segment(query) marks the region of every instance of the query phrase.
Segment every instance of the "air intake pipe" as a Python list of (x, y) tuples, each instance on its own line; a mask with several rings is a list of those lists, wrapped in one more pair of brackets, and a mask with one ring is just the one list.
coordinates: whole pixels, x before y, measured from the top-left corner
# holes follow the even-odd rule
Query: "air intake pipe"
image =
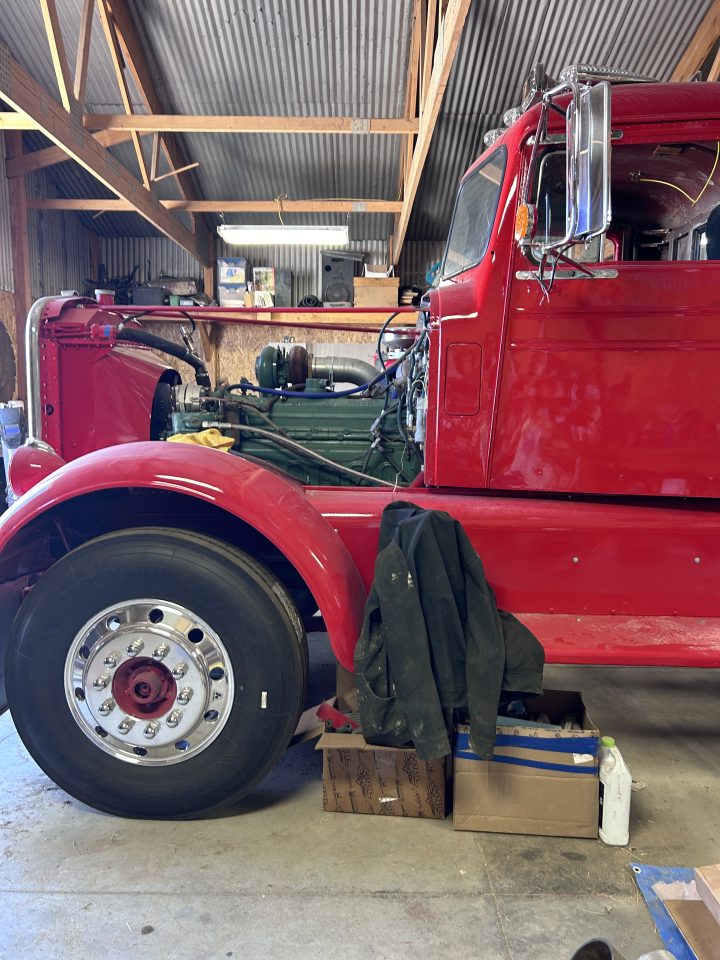
[[(372, 364), (359, 359), (344, 357), (319, 357), (309, 354), (303, 347), (293, 347), (288, 354), (288, 380), (294, 384), (301, 384), (311, 377), (336, 383), (350, 383), (360, 386), (367, 384), (377, 377), (379, 372)], [(371, 389), (371, 396), (381, 392), (384, 388), (381, 382)]]

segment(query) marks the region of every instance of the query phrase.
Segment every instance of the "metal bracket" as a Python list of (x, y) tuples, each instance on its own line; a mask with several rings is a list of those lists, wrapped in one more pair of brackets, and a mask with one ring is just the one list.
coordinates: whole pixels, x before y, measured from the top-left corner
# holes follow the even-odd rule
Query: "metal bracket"
[(365, 134), (370, 133), (370, 119), (366, 118), (353, 118), (351, 122), (351, 133), (360, 134)]
[[(618, 277), (618, 271), (614, 268), (602, 268), (594, 269), (590, 266), (591, 275), (579, 270), (557, 270), (554, 275), (555, 280), (570, 279), (584, 279), (588, 280), (599, 279), (610, 279)], [(526, 270), (518, 270), (515, 275), (516, 279), (521, 280), (538, 280), (538, 271)], [(550, 280), (553, 276), (552, 271), (545, 271), (542, 277), (543, 280)]]

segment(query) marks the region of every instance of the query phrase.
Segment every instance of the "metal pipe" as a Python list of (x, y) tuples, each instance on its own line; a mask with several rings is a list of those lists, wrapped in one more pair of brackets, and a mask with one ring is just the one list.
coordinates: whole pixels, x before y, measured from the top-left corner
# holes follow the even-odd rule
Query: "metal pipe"
[[(313, 356), (309, 365), (311, 369), (311, 375), (319, 379), (328, 379), (336, 383), (352, 383), (358, 385), (363, 385), (372, 381), (380, 372), (372, 364), (359, 359), (344, 357), (319, 357)], [(371, 390), (371, 395), (382, 390), (383, 386), (377, 386)]]
[(47, 296), (39, 299), (33, 304), (28, 313), (25, 332), (27, 407), (28, 439), (27, 445), (34, 445), (36, 441), (42, 441), (42, 418), (41, 379), (39, 345), (39, 333), (42, 316), (45, 307), (50, 301), (57, 300), (57, 296)]

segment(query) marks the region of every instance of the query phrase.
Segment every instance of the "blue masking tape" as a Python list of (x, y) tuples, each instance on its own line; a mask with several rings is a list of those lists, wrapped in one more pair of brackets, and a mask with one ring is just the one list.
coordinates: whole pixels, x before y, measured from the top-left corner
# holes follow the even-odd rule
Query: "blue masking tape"
[[(574, 766), (563, 764), (557, 764), (515, 757), (495, 755), (490, 762), (495, 762), (511, 764), (546, 770), (561, 772), (597, 775), (597, 768), (595, 764), (591, 766)], [(456, 750), (455, 757), (459, 759), (466, 759), (476, 761), (482, 760), (474, 752), (466, 751)]]
[[(505, 734), (497, 734), (495, 743), (496, 747), (515, 747), (534, 750), (564, 753), (581, 753), (596, 756), (599, 749), (599, 737), (570, 738), (555, 738), (516, 736)], [(469, 733), (458, 733), (456, 739), (456, 749), (470, 751), (469, 738)]]

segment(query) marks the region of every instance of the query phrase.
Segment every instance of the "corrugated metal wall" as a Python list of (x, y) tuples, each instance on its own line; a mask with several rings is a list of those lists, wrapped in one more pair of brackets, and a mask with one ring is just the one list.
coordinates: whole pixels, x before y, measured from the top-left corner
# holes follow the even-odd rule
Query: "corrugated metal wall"
[(399, 274), (401, 278), (401, 284), (416, 285), (423, 289), (427, 286), (426, 275), (429, 269), (441, 259), (444, 253), (445, 241), (406, 241), (402, 247), (399, 265)]
[[(85, 280), (91, 274), (89, 232), (75, 213), (29, 209), (28, 214), (28, 224), (30, 255), (31, 289), (34, 298), (58, 293), (63, 289), (74, 289), (81, 293), (85, 291)], [(58, 196), (58, 191), (45, 171), (39, 171), (26, 177), (27, 198), (50, 197)]]
[[(28, 210), (28, 225), (30, 256), (31, 290), (34, 298), (54, 294), (67, 287), (83, 292), (85, 278), (90, 276), (90, 248), (89, 233), (76, 213), (34, 210)], [(12, 246), (13, 242), (10, 226), (8, 184), (5, 175), (5, 149), (4, 138), (0, 132), (0, 289), (13, 290)], [(57, 197), (58, 192), (45, 172), (40, 171), (26, 177), (27, 197)]]
[[(146, 237), (122, 238), (109, 237), (102, 240), (102, 258), (111, 276), (128, 274), (135, 265), (139, 266), (138, 275), (141, 280), (154, 279), (161, 273), (176, 276), (190, 276), (202, 280), (202, 269), (197, 261), (167, 238), (150, 238)], [(310, 294), (318, 295), (320, 266), (320, 253), (318, 247), (297, 247), (284, 245), (247, 247), (242, 249), (218, 242), (218, 256), (246, 256), (254, 266), (273, 266), (279, 269), (290, 269), (293, 274), (293, 301), (296, 305), (302, 298)], [(352, 252), (365, 252), (370, 262), (384, 263), (387, 259), (387, 242), (375, 240), (351, 241), (346, 249)]]
[(12, 264), (12, 243), (10, 227), (10, 218), (8, 186), (5, 174), (5, 151), (4, 134), (0, 131), (0, 289), (10, 291), (14, 290)]

